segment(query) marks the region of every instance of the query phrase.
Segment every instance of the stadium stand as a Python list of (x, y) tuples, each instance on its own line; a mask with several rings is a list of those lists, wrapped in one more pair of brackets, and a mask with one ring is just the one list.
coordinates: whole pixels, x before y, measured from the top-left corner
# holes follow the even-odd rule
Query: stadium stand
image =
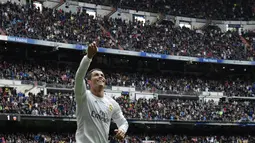
[[(141, 51), (171, 55), (186, 56), (201, 57), (223, 59), (248, 60), (253, 60), (254, 52), (253, 48), (246, 48), (238, 33), (228, 31), (224, 33), (214, 28), (207, 28), (203, 30), (191, 30), (187, 28), (173, 27), (175, 26), (169, 24), (151, 25), (143, 24), (138, 21), (133, 22), (127, 21), (123, 21), (119, 19), (104, 19), (100, 18), (94, 19), (84, 11), (78, 14), (65, 13), (64, 11), (45, 8), (42, 13), (37, 9), (26, 6), (17, 5), (9, 3), (0, 4), (1, 9), (1, 13), (4, 13), (2, 23), (2, 29), (10, 36), (14, 36), (31, 38), (52, 41), (64, 42), (79, 44), (87, 44), (95, 39), (100, 47), (111, 48), (117, 49), (119, 46), (124, 47), (125, 50)], [(109, 32), (104, 31), (100, 28), (99, 23), (103, 25)]]
[[(187, 17), (207, 19), (228, 20), (254, 20), (254, 3), (252, 0), (242, 1), (224, 1), (226, 0), (215, 1), (211, 0), (206, 2), (199, 0), (185, 0), (181, 1), (175, 0), (171, 1), (152, 1), (144, 0), (137, 2), (139, 1), (134, 0), (128, 1), (124, 1), (120, 0), (117, 6), (121, 8), (140, 10), (159, 12), (166, 14), (181, 16)], [(116, 3), (116, 1), (112, 0), (111, 2)]]
[(255, 47), (255, 32), (253, 31), (244, 31), (246, 32), (242, 32), (244, 33), (242, 34), (245, 39), (246, 39), (248, 47), (252, 48), (253, 50)]
[[(114, 98), (120, 105), (125, 116), (130, 121), (130, 130), (123, 143), (249, 143), (255, 142), (253, 127), (255, 119), (254, 106), (254, 94), (255, 88), (253, 67), (243, 66), (233, 66), (214, 64), (200, 64), (189, 62), (175, 62), (168, 63), (155, 58), (153, 62), (145, 58), (136, 58), (106, 55), (98, 53), (93, 64), (103, 68), (107, 81), (107, 90), (114, 86), (126, 88), (133, 88), (139, 93), (153, 95), (153, 98), (140, 97), (126, 93)], [(164, 21), (150, 25), (148, 21), (144, 23), (137, 21), (126, 21), (116, 18), (103, 18), (99, 16), (95, 19), (84, 11), (77, 14), (46, 8), (41, 11), (29, 5), (20, 5), (7, 2), (0, 4), (0, 31), (1, 35), (13, 36), (74, 44), (87, 44), (95, 40), (100, 47), (155, 53), (160, 54), (234, 60), (241, 60), (254, 61), (255, 36), (253, 31), (230, 31), (222, 32), (219, 27), (210, 25), (199, 29), (193, 29), (177, 27), (171, 22)], [(75, 143), (74, 129), (71, 122), (75, 121), (76, 104), (73, 91), (75, 71), (81, 56), (85, 53), (78, 52), (62, 51), (56, 47), (52, 48), (18, 44), (0, 42), (0, 81), (21, 81), (21, 84), (33, 84), (33, 88), (39, 87), (45, 89), (35, 94), (31, 92), (21, 92), (12, 86), (16, 84), (6, 84), (0, 85), (0, 143)], [(143, 0), (138, 1), (132, 0), (127, 1), (83, 0), (87, 2), (99, 4), (112, 5), (117, 8), (125, 8), (157, 12), (165, 14), (208, 19), (239, 20), (254, 20), (255, 13), (253, 0), (228, 2), (224, 0), (216, 1), (211, 0), (206, 2), (199, 0), (173, 0), (169, 3), (165, 0), (157, 0), (153, 1)], [(110, 143), (119, 143), (113, 136), (110, 136)], [(61, 131), (65, 126), (68, 134)], [(158, 134), (165, 131), (164, 135)], [(59, 131), (53, 133), (54, 129)]]
[[(178, 135), (158, 136), (142, 136), (136, 135), (138, 136), (127, 136), (125, 140), (123, 142), (119, 142), (113, 139), (110, 139), (110, 143), (142, 143), (140, 142), (147, 143), (167, 143), (172, 142), (177, 143), (175, 142), (192, 143), (202, 143), (200, 142), (207, 143), (230, 142), (239, 142), (246, 143), (255, 141), (254, 136), (182, 136)], [(17, 134), (6, 134), (0, 135), (1, 139), (0, 138), (0, 143), (4, 141), (7, 143), (13, 143), (11, 142), (20, 143), (32, 143), (36, 142), (41, 143), (50, 143), (54, 142), (55, 143), (75, 143), (75, 141), (74, 134), (54, 133), (40, 133), (36, 134), (32, 133), (20, 134), (21, 133)]]
[(165, 14), (188, 17), (205, 19), (226, 20), (244, 20), (242, 21), (250, 20), (254, 20), (254, 3), (252, 0), (242, 1), (224, 1), (226, 0), (215, 1), (211, 0), (206, 2), (199, 0), (186, 0), (180, 1), (176, 0), (170, 1), (165, 0), (161, 1), (157, 0), (153, 1), (143, 0), (139, 1), (133, 0), (128, 1), (118, 0), (109, 0), (111, 1), (103, 0), (82, 0), (85, 2), (91, 3), (108, 5), (112, 5), (118, 8), (126, 9), (130, 9), (138, 11), (159, 12)]
[[(149, 91), (155, 93), (181, 94), (196, 95), (203, 91), (216, 92), (223, 92), (227, 96), (252, 97), (254, 96), (254, 87), (251, 81), (242, 80), (238, 78), (234, 79), (219, 79), (211, 80), (204, 78), (194, 77), (194, 75), (187, 76), (183, 75), (174, 75), (168, 76), (168, 73), (148, 74), (145, 73), (141, 75), (140, 73), (129, 73), (125, 72), (113, 73), (111, 71), (105, 72), (106, 78), (107, 76), (106, 82), (109, 87), (114, 86), (135, 87), (139, 91)], [(0, 78), (5, 79), (13, 79), (31, 81), (36, 81), (40, 83), (46, 82), (48, 87), (73, 88), (74, 84), (74, 74), (75, 68), (70, 68), (66, 67), (61, 69), (52, 67), (46, 62), (41, 64), (41, 65), (35, 62), (29, 64), (25, 62), (9, 62), (3, 61), (0, 65)]]
[[(186, 56), (201, 57), (223, 59), (230, 59), (249, 60), (253, 55), (248, 55), (245, 51), (244, 45), (241, 40), (238, 33), (236, 32), (227, 31), (226, 33), (221, 32), (218, 27), (209, 26), (205, 29), (201, 30), (191, 30), (188, 28), (182, 27), (182, 28), (167, 24), (162, 24), (154, 26), (150, 25), (144, 25), (140, 22), (127, 22), (120, 19), (110, 19), (103, 24), (120, 43), (124, 49), (128, 50), (141, 51), (171, 55)], [(252, 50), (249, 54), (253, 54)]]
[[(255, 121), (255, 117), (253, 107), (255, 102), (251, 100), (230, 100), (226, 101), (222, 100), (218, 101), (211, 100), (207, 101), (186, 99), (145, 99), (141, 98), (137, 99), (132, 99), (127, 96), (123, 95), (120, 97), (116, 97), (116, 100), (120, 105), (126, 118), (130, 119), (147, 120), (156, 120), (187, 121), (191, 120), (200, 121), (223, 121), (234, 122), (251, 121)], [(27, 96), (12, 89), (4, 88), (4, 91), (1, 87), (1, 93), (0, 113), (6, 113), (25, 114), (37, 116), (75, 117), (75, 111), (76, 103), (75, 105), (74, 95), (71, 93), (50, 93), (47, 95), (43, 95), (41, 94), (35, 95), (31, 93)]]

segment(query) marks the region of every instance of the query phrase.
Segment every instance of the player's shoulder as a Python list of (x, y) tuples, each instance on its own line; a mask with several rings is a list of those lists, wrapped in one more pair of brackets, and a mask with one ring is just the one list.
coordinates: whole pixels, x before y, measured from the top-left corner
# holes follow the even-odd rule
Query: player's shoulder
[(110, 102), (114, 104), (118, 104), (117, 101), (110, 96), (109, 95), (105, 95), (105, 98)]
[(110, 101), (115, 101), (112, 97), (108, 95), (104, 95), (105, 98)]
[(83, 93), (85, 94), (84, 98), (85, 96), (87, 100), (92, 99), (92, 95), (93, 96), (90, 90), (87, 90)]
[(92, 94), (91, 91), (86, 89), (85, 94), (87, 95)]
[(120, 107), (118, 102), (110, 96), (109, 95), (105, 95), (105, 98), (108, 102), (110, 111), (114, 111), (115, 112), (120, 110)]

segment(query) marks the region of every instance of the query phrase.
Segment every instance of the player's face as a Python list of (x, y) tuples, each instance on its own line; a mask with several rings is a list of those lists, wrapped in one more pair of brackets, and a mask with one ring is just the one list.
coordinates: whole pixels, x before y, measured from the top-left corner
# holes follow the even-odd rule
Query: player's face
[(98, 70), (94, 71), (93, 71), (91, 75), (91, 85), (89, 86), (94, 87), (105, 87), (105, 77), (102, 71), (96, 71)]

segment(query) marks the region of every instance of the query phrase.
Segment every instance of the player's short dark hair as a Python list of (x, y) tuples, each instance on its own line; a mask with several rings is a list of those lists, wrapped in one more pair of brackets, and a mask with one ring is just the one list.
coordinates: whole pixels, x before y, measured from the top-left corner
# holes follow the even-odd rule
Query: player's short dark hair
[(98, 68), (93, 68), (95, 69), (91, 69), (87, 74), (87, 80), (91, 80), (92, 74), (92, 72), (97, 71), (99, 71), (104, 72), (102, 70)]

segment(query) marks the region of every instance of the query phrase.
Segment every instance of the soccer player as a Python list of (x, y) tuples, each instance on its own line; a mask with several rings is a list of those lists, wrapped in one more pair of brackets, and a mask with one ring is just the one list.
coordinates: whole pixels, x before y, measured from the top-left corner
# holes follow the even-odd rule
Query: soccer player
[(93, 43), (88, 46), (87, 55), (84, 56), (80, 64), (75, 76), (75, 86), (74, 90), (77, 104), (76, 111), (77, 124), (76, 139), (76, 143), (105, 143), (109, 142), (108, 140), (108, 136), (110, 128), (111, 118), (117, 124), (118, 128), (114, 130), (116, 134), (116, 138), (120, 140), (124, 139), (126, 133), (129, 125), (127, 121), (124, 117), (119, 104), (115, 100), (108, 96), (104, 96), (105, 78), (103, 72), (99, 69), (93, 69), (87, 73), (87, 79), (89, 86), (90, 90), (86, 90), (86, 84), (84, 79), (93, 57), (97, 52), (97, 47), (94, 41)]

